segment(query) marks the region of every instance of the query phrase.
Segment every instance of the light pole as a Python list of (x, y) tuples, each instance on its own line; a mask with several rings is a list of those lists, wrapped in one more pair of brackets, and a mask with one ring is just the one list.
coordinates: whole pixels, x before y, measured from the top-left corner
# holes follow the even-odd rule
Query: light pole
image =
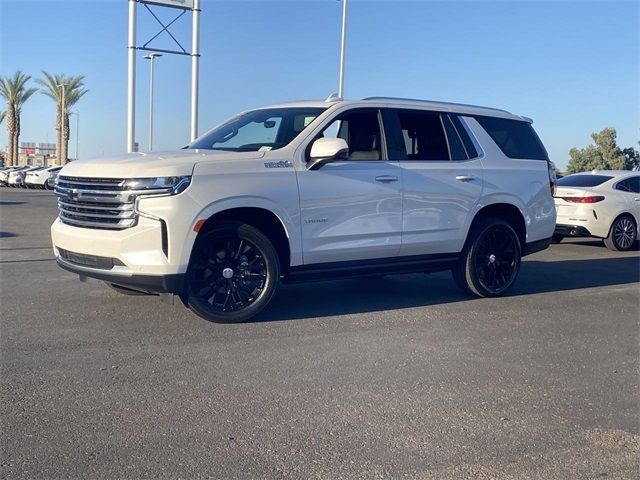
[(75, 160), (79, 160), (79, 121), (80, 115), (79, 110), (75, 110), (75, 111), (70, 112), (70, 115), (76, 115), (76, 135), (75, 133), (76, 138), (75, 159)]
[(149, 99), (149, 151), (153, 151), (153, 104), (154, 82), (154, 59), (163, 55), (159, 53), (155, 52), (145, 56), (144, 55), (144, 59), (150, 60), (150, 76)]
[(348, 0), (342, 0), (343, 5), (342, 14), (342, 20), (341, 43), (340, 62), (339, 79), (339, 83), (338, 96), (341, 100), (344, 96), (344, 85), (345, 63), (346, 38), (347, 16), (347, 8)]
[(64, 130), (66, 123), (66, 92), (65, 87), (69, 84), (63, 83), (56, 86), (62, 89), (61, 102), (61, 113), (62, 119), (59, 136), (60, 142), (58, 156), (58, 160), (60, 165), (64, 165), (66, 162), (66, 157), (63, 164), (62, 153), (62, 146), (64, 134)]

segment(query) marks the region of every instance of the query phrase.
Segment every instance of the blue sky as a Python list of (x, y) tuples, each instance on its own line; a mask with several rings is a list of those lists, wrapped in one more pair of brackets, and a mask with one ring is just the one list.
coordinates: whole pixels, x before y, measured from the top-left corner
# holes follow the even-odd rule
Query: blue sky
[[(638, 145), (640, 122), (639, 33), (640, 1), (456, 1), (350, 0), (345, 92), (347, 98), (386, 95), (470, 103), (502, 108), (533, 118), (535, 127), (557, 165), (566, 166), (569, 148), (589, 144), (591, 132), (610, 126), (617, 129), (620, 146)], [(200, 123), (201, 132), (241, 110), (284, 100), (325, 98), (337, 89), (341, 4), (335, 0), (202, 0), (201, 30)], [(0, 0), (0, 74), (7, 75), (19, 69), (37, 78), (43, 69), (52, 73), (83, 74), (90, 92), (77, 106), (80, 113), (80, 159), (123, 152), (126, 146), (127, 0)], [(179, 148), (189, 140), (190, 58), (166, 55), (156, 61), (155, 149)], [(50, 99), (37, 93), (23, 108), (21, 141), (55, 142), (55, 106)], [(136, 139), (145, 150), (147, 143), (148, 64), (138, 53)], [(138, 44), (144, 43), (159, 29), (151, 16), (138, 4)], [(175, 35), (190, 49), (190, 14), (176, 22)], [(166, 22), (176, 15), (173, 9), (153, 8)], [(152, 46), (171, 49), (170, 39), (163, 34)], [(0, 129), (0, 145), (6, 145), (6, 127)], [(75, 156), (75, 138), (72, 132), (70, 155)]]

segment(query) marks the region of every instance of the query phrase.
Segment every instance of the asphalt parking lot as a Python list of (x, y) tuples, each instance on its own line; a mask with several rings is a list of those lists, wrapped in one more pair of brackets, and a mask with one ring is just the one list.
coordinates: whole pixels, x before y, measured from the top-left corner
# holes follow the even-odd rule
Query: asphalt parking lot
[(288, 286), (280, 290), (273, 306), (253, 323), (221, 326), (203, 321), (180, 305), (166, 306), (154, 297), (123, 297), (97, 281), (83, 282), (55, 265), (47, 229), (57, 213), (52, 193), (2, 188), (0, 192), (0, 280), (1, 440), (0, 477), (7, 478), (317, 478), (550, 479), (635, 478), (640, 468), (639, 368), (640, 252), (613, 253), (594, 241), (567, 242), (526, 258), (516, 287), (507, 298), (478, 300), (461, 295), (447, 273)]

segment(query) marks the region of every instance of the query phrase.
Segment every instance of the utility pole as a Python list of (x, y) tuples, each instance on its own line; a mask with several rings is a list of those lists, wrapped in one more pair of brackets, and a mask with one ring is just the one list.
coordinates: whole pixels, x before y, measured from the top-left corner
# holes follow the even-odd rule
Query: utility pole
[(200, 0), (193, 0), (192, 21), (192, 47), (191, 58), (192, 62), (191, 83), (191, 125), (190, 140), (193, 141), (197, 138), (198, 132), (198, 115), (199, 61), (199, 38), (200, 16)]
[(134, 152), (135, 134), (135, 81), (136, 59), (136, 0), (129, 0), (128, 42), (128, 70), (127, 93), (127, 152)]
[(76, 118), (76, 160), (79, 160), (79, 123), (80, 115), (79, 110), (75, 110)]
[(343, 100), (344, 96), (344, 86), (345, 64), (346, 37), (347, 17), (348, 0), (342, 0), (343, 5), (342, 12), (342, 21), (341, 42), (340, 61), (339, 78), (339, 82), (338, 97)]
[(144, 56), (145, 59), (150, 60), (150, 76), (149, 99), (149, 143), (148, 147), (149, 151), (153, 151), (153, 108), (154, 86), (154, 59), (163, 55), (159, 53), (155, 52), (148, 55)]

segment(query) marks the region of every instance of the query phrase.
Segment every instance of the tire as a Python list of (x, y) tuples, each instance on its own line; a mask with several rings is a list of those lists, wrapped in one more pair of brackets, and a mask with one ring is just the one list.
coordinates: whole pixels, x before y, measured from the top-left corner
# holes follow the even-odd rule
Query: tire
[(143, 296), (154, 295), (152, 293), (137, 290), (114, 284), (108, 282), (104, 282), (108, 287), (117, 292), (124, 295), (131, 296)]
[(633, 248), (637, 239), (637, 226), (632, 216), (624, 214), (614, 220), (610, 229), (608, 237), (604, 239), (604, 243), (610, 250), (617, 251), (627, 251)]
[(556, 244), (557, 244), (561, 243), (564, 238), (564, 236), (559, 234), (554, 234), (552, 237), (551, 243)]
[(506, 221), (495, 218), (485, 218), (479, 220), (471, 230), (457, 266), (452, 270), (454, 280), (463, 291), (472, 293), (480, 297), (495, 297), (505, 294), (514, 284), (518, 274), (521, 262), (521, 246), (517, 235), (511, 225)]
[(193, 249), (186, 277), (185, 293), (187, 305), (198, 315), (206, 320), (218, 323), (237, 323), (246, 321), (256, 315), (268, 305), (276, 291), (280, 277), (280, 265), (278, 255), (272, 243), (261, 231), (250, 225), (237, 222), (225, 222), (198, 237)]

